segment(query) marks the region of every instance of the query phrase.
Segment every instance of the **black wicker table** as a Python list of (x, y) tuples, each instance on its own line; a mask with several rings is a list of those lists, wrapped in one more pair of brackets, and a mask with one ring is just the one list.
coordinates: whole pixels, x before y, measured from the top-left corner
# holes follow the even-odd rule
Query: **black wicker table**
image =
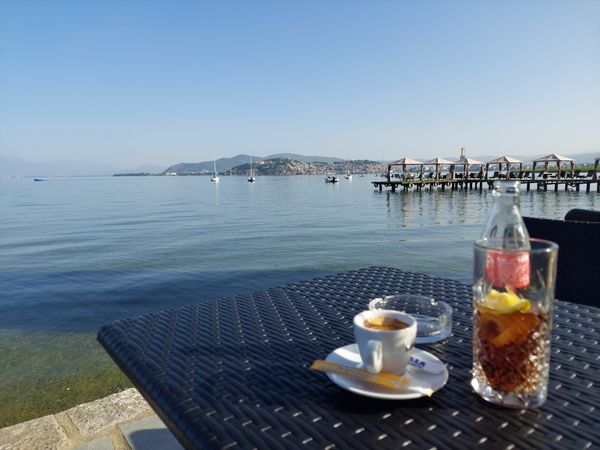
[[(470, 391), (471, 345), (471, 286), (460, 282), (390, 268), (376, 267), (329, 276), (231, 298), (221, 299), (119, 321), (102, 327), (97, 338), (186, 448), (344, 448), (438, 448), (591, 448), (600, 446), (600, 350), (600, 309), (558, 301), (555, 307), (549, 392), (546, 404), (538, 410), (507, 410), (484, 402)], [(353, 342), (352, 319), (373, 297), (405, 292), (429, 294), (454, 306), (453, 336), (442, 342), (424, 347), (447, 363), (451, 377), (445, 387), (430, 398), (405, 401), (378, 400), (357, 396), (334, 385), (325, 375), (308, 369), (313, 360), (321, 359), (337, 347)]]

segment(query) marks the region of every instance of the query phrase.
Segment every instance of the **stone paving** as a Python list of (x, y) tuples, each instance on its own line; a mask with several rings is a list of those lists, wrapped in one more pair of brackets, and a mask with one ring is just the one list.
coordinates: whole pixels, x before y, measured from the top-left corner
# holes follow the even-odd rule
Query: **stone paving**
[(135, 388), (132, 388), (89, 403), (80, 405), (63, 412), (0, 429), (0, 450), (141, 450), (178, 450), (183, 449)]

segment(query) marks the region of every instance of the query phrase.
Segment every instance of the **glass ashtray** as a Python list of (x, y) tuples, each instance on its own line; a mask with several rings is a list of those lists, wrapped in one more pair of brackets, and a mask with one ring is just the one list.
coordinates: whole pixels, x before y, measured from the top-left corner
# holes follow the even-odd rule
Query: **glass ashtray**
[(416, 344), (426, 344), (438, 342), (447, 338), (452, 333), (452, 308), (446, 303), (442, 301), (436, 301), (433, 297), (414, 294), (398, 294), (400, 295), (386, 296), (382, 298), (375, 298), (369, 302), (369, 310), (384, 309), (395, 310), (407, 313), (415, 318), (417, 322), (417, 331)]

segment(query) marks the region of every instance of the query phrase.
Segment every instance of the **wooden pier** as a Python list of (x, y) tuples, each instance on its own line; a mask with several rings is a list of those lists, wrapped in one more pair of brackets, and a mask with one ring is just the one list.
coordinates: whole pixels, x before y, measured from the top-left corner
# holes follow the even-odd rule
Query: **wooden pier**
[[(407, 191), (412, 189), (417, 190), (432, 189), (447, 190), (475, 189), (482, 191), (485, 185), (489, 189), (492, 189), (494, 181), (507, 181), (506, 179), (472, 179), (467, 179), (388, 179), (380, 181), (372, 181), (373, 186), (381, 191), (385, 187), (391, 189), (392, 192), (399, 190)], [(545, 179), (529, 179), (510, 178), (508, 181), (519, 181), (522, 187), (529, 191), (533, 188), (543, 191), (549, 191), (570, 190), (590, 192), (593, 190), (600, 193), (600, 179), (563, 178)]]

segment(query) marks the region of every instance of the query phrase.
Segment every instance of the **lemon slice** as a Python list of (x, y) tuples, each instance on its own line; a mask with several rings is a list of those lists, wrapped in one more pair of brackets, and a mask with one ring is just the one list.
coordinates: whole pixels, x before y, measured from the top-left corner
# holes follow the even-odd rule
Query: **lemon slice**
[(495, 313), (506, 314), (517, 312), (526, 312), (531, 308), (531, 304), (529, 300), (521, 298), (515, 292), (502, 292), (492, 289), (484, 299), (481, 305), (485, 308), (491, 310)]

